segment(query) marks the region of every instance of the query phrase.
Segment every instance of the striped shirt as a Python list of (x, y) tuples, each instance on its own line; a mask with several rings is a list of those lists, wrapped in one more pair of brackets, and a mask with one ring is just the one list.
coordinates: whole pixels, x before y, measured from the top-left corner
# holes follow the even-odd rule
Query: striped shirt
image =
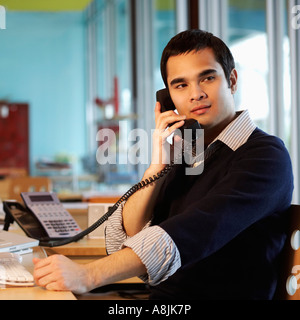
[[(137, 234), (132, 237), (128, 236), (123, 228), (122, 211), (125, 203), (123, 203), (108, 220), (106, 230), (106, 246), (108, 254), (115, 252), (125, 247), (131, 248), (141, 260), (147, 269), (147, 274), (141, 277), (143, 281), (152, 285), (157, 285), (175, 273), (181, 266), (180, 254), (174, 242), (168, 234), (163, 229), (156, 225), (151, 227), (151, 221)], [(231, 148), (234, 152), (245, 143), (256, 128), (256, 126), (250, 118), (247, 110), (242, 112), (238, 112), (238, 117), (228, 125), (208, 147), (205, 151), (204, 160), (218, 150), (218, 146), (221, 142)], [(201, 164), (196, 162), (194, 166)]]

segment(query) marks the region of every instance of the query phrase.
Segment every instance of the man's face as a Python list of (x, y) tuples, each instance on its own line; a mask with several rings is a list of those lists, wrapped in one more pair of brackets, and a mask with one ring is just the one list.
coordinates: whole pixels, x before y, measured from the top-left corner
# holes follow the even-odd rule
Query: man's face
[(215, 59), (214, 53), (209, 47), (198, 52), (192, 51), (191, 53), (170, 57), (167, 63), (167, 79), (170, 93), (177, 110), (180, 115), (185, 115), (189, 118), (195, 119), (201, 124), (204, 129), (219, 131), (223, 130), (233, 119), (235, 115), (235, 111), (233, 95), (236, 90), (237, 75), (235, 69), (231, 72), (230, 88), (222, 67)]

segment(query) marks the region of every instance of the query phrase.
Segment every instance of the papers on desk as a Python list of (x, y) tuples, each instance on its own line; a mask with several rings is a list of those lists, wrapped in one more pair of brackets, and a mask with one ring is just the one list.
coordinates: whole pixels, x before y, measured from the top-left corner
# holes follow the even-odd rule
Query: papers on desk
[(30, 252), (32, 248), (37, 246), (39, 245), (39, 241), (35, 239), (25, 236), (2, 230), (0, 230), (0, 252), (12, 252), (20, 254), (24, 254)]

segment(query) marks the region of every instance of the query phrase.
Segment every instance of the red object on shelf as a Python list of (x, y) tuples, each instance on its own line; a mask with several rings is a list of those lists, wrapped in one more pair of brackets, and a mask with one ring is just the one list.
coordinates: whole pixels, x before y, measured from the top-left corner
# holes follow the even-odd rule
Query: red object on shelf
[(118, 115), (119, 113), (119, 87), (118, 78), (116, 77), (114, 77), (113, 82), (114, 82), (113, 93), (113, 97), (107, 100), (104, 100), (98, 97), (95, 98), (94, 101), (95, 104), (100, 107), (104, 107), (109, 104), (113, 104), (114, 106), (115, 115)]
[(29, 173), (29, 120), (28, 111), (29, 107), (28, 104), (19, 104), (0, 102), (0, 167), (11, 168), (25, 168)]

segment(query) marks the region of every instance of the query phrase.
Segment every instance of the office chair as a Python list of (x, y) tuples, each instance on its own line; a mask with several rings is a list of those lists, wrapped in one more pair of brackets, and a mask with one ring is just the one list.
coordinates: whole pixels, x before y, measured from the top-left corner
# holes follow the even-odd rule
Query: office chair
[(10, 178), (9, 197), (11, 199), (19, 201), (17, 202), (22, 202), (22, 199), (20, 195), (21, 192), (33, 192), (48, 191), (52, 191), (52, 183), (49, 177), (32, 177), (28, 176), (26, 177), (22, 177)]
[(289, 216), (288, 235), (285, 246), (282, 256), (279, 281), (277, 289), (274, 300), (300, 300), (300, 205), (291, 205), (287, 212)]

